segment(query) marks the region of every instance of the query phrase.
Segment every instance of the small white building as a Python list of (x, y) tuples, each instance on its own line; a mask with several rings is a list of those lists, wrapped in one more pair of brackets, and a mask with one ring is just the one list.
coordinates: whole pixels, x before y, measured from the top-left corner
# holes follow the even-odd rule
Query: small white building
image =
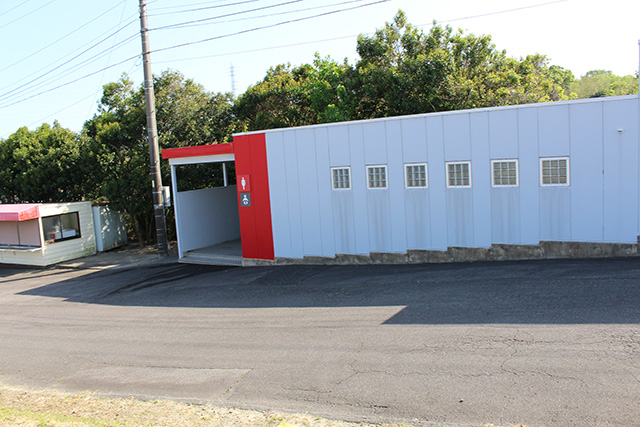
[(96, 253), (96, 242), (91, 201), (68, 203), (8, 204), (0, 205), (0, 263), (40, 266), (45, 266)]
[[(171, 163), (180, 259), (187, 260), (192, 252), (226, 239), (241, 238), (243, 264), (278, 262), (409, 262), (638, 254), (638, 237), (640, 233), (640, 144), (638, 95), (444, 112), (235, 134), (233, 143), (163, 150), (163, 157)], [(236, 180), (230, 188), (177, 192), (176, 169), (186, 164), (235, 161)]]

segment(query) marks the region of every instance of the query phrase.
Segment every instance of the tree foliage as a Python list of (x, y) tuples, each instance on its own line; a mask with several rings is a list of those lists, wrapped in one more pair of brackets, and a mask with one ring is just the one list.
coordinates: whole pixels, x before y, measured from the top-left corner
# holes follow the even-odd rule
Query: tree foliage
[(538, 54), (519, 59), (508, 57), (505, 51), (498, 51), (488, 35), (478, 36), (436, 24), (426, 33), (410, 24), (401, 10), (391, 21), (371, 36), (358, 36), (357, 51), (360, 57), (356, 64), (338, 63), (330, 58), (321, 58), (317, 54), (313, 63), (294, 67), (283, 65), (270, 69), (265, 78), (247, 90), (236, 103), (236, 112), (247, 128), (251, 130), (348, 120), (462, 109), (560, 100), (568, 98), (567, 92), (573, 76), (560, 67), (550, 66), (547, 57)]
[[(90, 142), (91, 151), (96, 163), (96, 184), (93, 198), (107, 200), (113, 208), (127, 213), (132, 221), (135, 232), (141, 242), (151, 240), (155, 237), (153, 230), (153, 207), (150, 181), (149, 150), (147, 139), (146, 114), (143, 87), (134, 88), (130, 79), (125, 74), (120, 80), (106, 85), (96, 115), (85, 123), (83, 133)], [(154, 78), (154, 87), (160, 148), (170, 148), (229, 141), (235, 125), (231, 110), (232, 95), (209, 93), (201, 86), (177, 72), (169, 70)], [(170, 182), (168, 166), (162, 161), (163, 182)]]
[[(467, 34), (436, 23), (426, 32), (412, 25), (400, 10), (393, 19), (370, 36), (359, 35), (356, 47), (360, 59), (354, 64), (316, 55), (312, 63), (295, 66), (284, 64), (270, 68), (263, 79), (247, 89), (236, 101), (231, 94), (208, 92), (200, 85), (176, 71), (168, 70), (153, 78), (160, 148), (191, 146), (231, 141), (232, 132), (451, 110), (635, 93), (637, 89), (637, 76), (615, 76), (610, 71), (594, 70), (577, 80), (570, 70), (551, 64), (545, 55), (536, 54), (516, 59), (497, 49), (488, 35)], [(23, 127), (0, 144), (0, 202), (49, 202), (79, 200), (109, 201), (112, 207), (127, 214), (140, 242), (154, 239), (145, 107), (143, 87), (136, 87), (126, 74), (117, 81), (106, 84), (96, 113), (77, 134), (55, 123), (51, 126), (45, 124), (33, 131)], [(218, 166), (181, 167), (180, 178), (189, 189), (217, 184), (223, 177)], [(162, 161), (163, 181), (169, 182), (168, 164)]]
[(83, 159), (86, 154), (86, 141), (78, 135), (54, 122), (53, 126), (45, 124), (30, 132), (26, 127), (22, 127), (0, 143), (0, 201), (4, 203), (35, 202), (56, 202), (82, 200), (86, 191), (86, 181), (82, 174), (85, 167)]
[(588, 72), (578, 80), (571, 83), (571, 92), (578, 98), (586, 98), (621, 95), (633, 94), (638, 92), (638, 76), (626, 75), (628, 76), (618, 76), (607, 70), (593, 70)]

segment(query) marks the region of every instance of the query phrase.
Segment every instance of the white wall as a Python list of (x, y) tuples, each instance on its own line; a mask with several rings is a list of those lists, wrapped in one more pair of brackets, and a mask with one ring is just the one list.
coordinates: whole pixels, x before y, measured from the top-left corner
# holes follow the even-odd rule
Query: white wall
[(177, 192), (175, 206), (178, 211), (176, 215), (178, 219), (178, 231), (180, 242), (180, 250), (184, 252), (240, 238), (239, 218), (236, 185), (231, 186), (211, 188), (181, 192)]
[(123, 213), (112, 210), (107, 206), (93, 206), (93, 216), (96, 240), (97, 251), (101, 252), (110, 250), (126, 244), (127, 242), (127, 237), (125, 216)]
[[(41, 266), (49, 265), (85, 256), (96, 254), (96, 247), (91, 202), (76, 202), (72, 203), (63, 203), (39, 204), (40, 218), (63, 213), (78, 212), (81, 237), (80, 238), (44, 244), (41, 248), (33, 252), (21, 251), (0, 251), (0, 263), (19, 264)], [(39, 233), (42, 234), (42, 228), (39, 224)]]
[[(541, 241), (636, 243), (638, 237), (639, 175), (638, 96), (620, 97), (439, 113), (304, 127), (266, 132), (275, 257), (328, 256), (377, 252), (403, 253), (410, 249), (445, 250), (450, 246), (489, 247), (492, 243), (537, 245)], [(541, 187), (540, 182), (540, 157), (570, 157), (570, 185), (565, 187)], [(519, 187), (492, 187), (491, 160), (518, 159)], [(447, 188), (445, 161), (471, 161), (472, 188)], [(404, 163), (428, 163), (428, 189), (406, 189), (404, 185)], [(387, 164), (389, 188), (385, 190), (366, 189), (366, 165)], [(351, 168), (352, 190), (332, 190), (330, 167), (347, 166)]]

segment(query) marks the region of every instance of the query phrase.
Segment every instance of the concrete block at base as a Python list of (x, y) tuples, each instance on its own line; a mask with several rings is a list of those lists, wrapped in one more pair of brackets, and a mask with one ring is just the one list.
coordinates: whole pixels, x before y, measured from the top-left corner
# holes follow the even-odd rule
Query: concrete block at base
[(635, 256), (639, 255), (638, 244), (606, 243), (572, 242), (541, 242), (540, 244), (545, 258), (579, 258), (602, 257), (618, 257)]
[(335, 258), (335, 264), (346, 265), (364, 265), (371, 264), (371, 259), (369, 255), (359, 255), (341, 254), (337, 254)]
[(273, 260), (251, 259), (247, 258), (243, 258), (242, 261), (242, 266), (271, 266), (275, 265), (275, 261)]
[(581, 242), (550, 242), (546, 241), (536, 245), (519, 245), (495, 244), (488, 248), (449, 247), (446, 251), (410, 250), (405, 253), (372, 252), (368, 255), (338, 254), (334, 257), (307, 256), (301, 259), (295, 258), (278, 258), (271, 260), (243, 259), (243, 266), (294, 265), (359, 265), (382, 264), (412, 264), (491, 261), (524, 260), (550, 258), (595, 258), (640, 256), (640, 244), (603, 243)]
[(408, 255), (405, 253), (393, 253), (375, 252), (371, 252), (369, 257), (372, 264), (404, 264), (408, 263)]
[(495, 244), (491, 246), (492, 255), (492, 259), (497, 261), (508, 260), (517, 260), (538, 259), (543, 258), (544, 254), (542, 248), (536, 245), (519, 245)]

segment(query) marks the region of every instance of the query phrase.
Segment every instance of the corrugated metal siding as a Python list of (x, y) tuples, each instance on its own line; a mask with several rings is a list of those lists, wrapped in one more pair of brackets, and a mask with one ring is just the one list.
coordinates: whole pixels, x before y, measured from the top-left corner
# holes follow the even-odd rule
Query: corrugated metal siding
[[(339, 254), (368, 254), (372, 252), (404, 252), (410, 249), (445, 250), (450, 246), (487, 247), (494, 243), (536, 245), (542, 240), (637, 243), (638, 227), (638, 101), (636, 96), (443, 113), (326, 125), (266, 132), (275, 250), (276, 257), (332, 256)], [(566, 187), (541, 187), (540, 182), (540, 157), (570, 157), (570, 185)], [(492, 187), (491, 159), (518, 159), (519, 187)], [(449, 161), (471, 161), (472, 188), (447, 188), (445, 164)], [(426, 162), (428, 166), (428, 189), (405, 189), (404, 164)], [(388, 189), (367, 189), (366, 165), (387, 165)], [(331, 190), (330, 167), (350, 167), (352, 188), (348, 190)]]

